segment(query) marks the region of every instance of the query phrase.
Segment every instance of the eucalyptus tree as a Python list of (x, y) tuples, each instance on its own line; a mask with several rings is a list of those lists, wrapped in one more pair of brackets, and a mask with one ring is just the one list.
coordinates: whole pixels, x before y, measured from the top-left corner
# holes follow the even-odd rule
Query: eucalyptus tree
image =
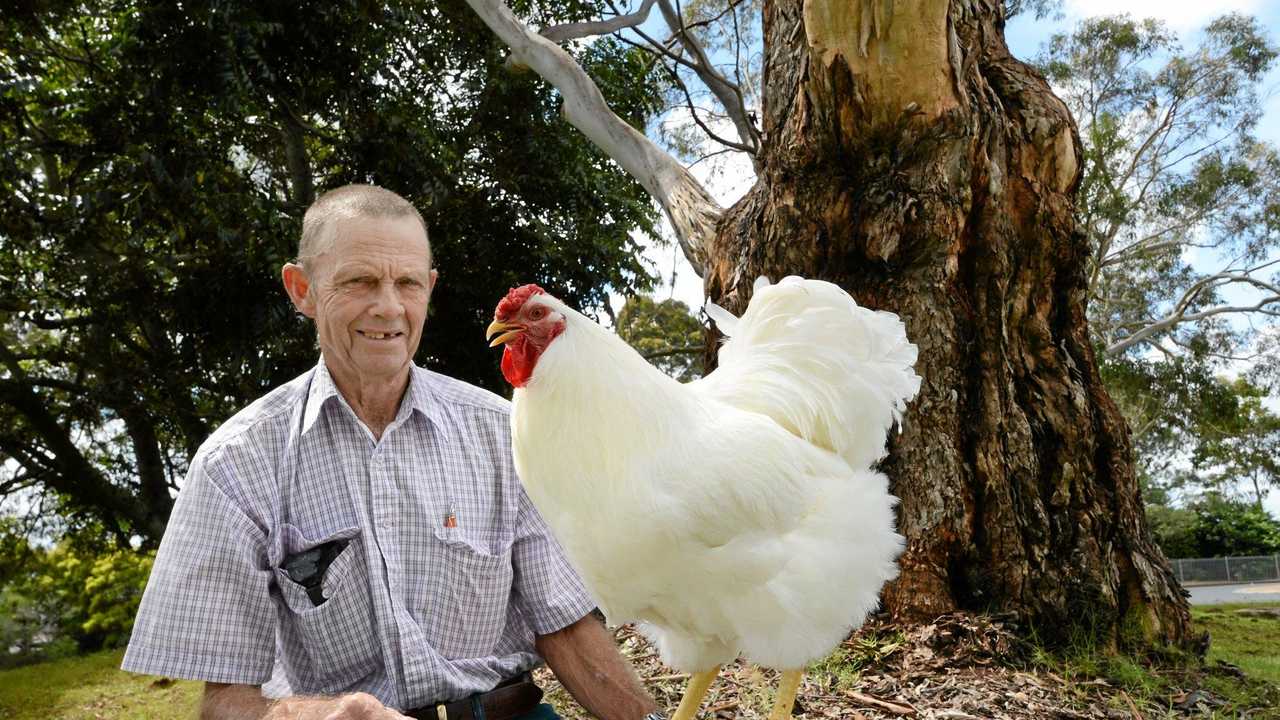
[[(496, 362), (480, 336), (494, 299), (518, 281), (541, 280), (589, 311), (603, 306), (610, 288), (633, 293), (650, 283), (632, 234), (651, 232), (656, 214), (640, 187), (559, 118), (555, 94), (505, 73), (500, 45), (461, 2), (339, 3), (304, 7), (243, 1), (162, 2), (154, 0), (53, 1), (0, 14), (0, 498), (52, 524), (99, 525), (120, 541), (157, 542), (187, 462), (208, 433), (237, 408), (316, 362), (315, 342), (279, 289), (278, 268), (293, 255), (302, 211), (318, 191), (350, 182), (373, 182), (398, 191), (419, 205), (427, 220), (440, 277), (419, 362), (498, 389)], [(660, 94), (635, 50), (607, 41), (574, 53), (596, 75), (628, 78), (604, 90), (624, 121), (643, 127)], [(540, 10), (568, 19), (596, 9), (577, 0), (539, 3)]]
[(1078, 206), (1080, 228), (1092, 247), (1087, 267), (1090, 331), (1104, 356), (1103, 376), (1131, 426), (1142, 480), (1151, 489), (1205, 490), (1216, 483), (1191, 467), (1202, 443), (1215, 442), (1244, 400), (1216, 378), (1231, 365), (1252, 367), (1251, 377), (1262, 382), (1274, 368), (1280, 313), (1280, 152), (1257, 138), (1265, 74), (1276, 65), (1277, 49), (1254, 19), (1228, 14), (1209, 23), (1196, 44), (1186, 49), (1160, 22), (1119, 16), (1088, 19), (1052, 39), (1037, 60), (1080, 123), (1085, 165)]
[(1264, 512), (1263, 502), (1268, 493), (1280, 486), (1280, 417), (1264, 406), (1265, 391), (1241, 378), (1231, 382), (1229, 389), (1238, 402), (1235, 411), (1207, 430), (1194, 452), (1193, 461), (1200, 475), (1199, 482), (1208, 489), (1249, 499), (1258, 511)]
[[(1261, 117), (1262, 79), (1275, 65), (1278, 50), (1253, 18), (1228, 14), (1208, 24), (1198, 45), (1186, 50), (1160, 22), (1120, 16), (1083, 20), (1071, 33), (1054, 36), (1038, 60), (1080, 124), (1085, 166), (1080, 192), (1080, 227), (1092, 248), (1087, 267), (1090, 296), (1089, 317), (1094, 339), (1110, 355), (1146, 350), (1169, 356), (1187, 351), (1232, 357), (1247, 354), (1257, 332), (1280, 318), (1280, 152), (1254, 135)], [(1242, 332), (1223, 322), (1232, 316), (1247, 316)]]
[[(924, 381), (884, 466), (901, 501), (899, 527), (907, 541), (899, 579), (886, 588), (883, 601), (894, 614), (929, 618), (957, 608), (1012, 611), (1051, 633), (1067, 628), (1098, 634), (1104, 643), (1181, 642), (1189, 636), (1187, 603), (1146, 526), (1124, 419), (1105, 392), (1086, 318), (1092, 248), (1077, 224), (1076, 204), (1085, 158), (1076, 123), (1040, 72), (1010, 55), (1003, 39), (1005, 8), (996, 0), (928, 0), (912, 4), (867, 0), (764, 0), (745, 22), (759, 22), (762, 46), (758, 89), (743, 89), (727, 55), (707, 51), (704, 31), (671, 0), (630, 3), (595, 23), (546, 24), (497, 0), (467, 1), (512, 51), (512, 65), (529, 67), (560, 90), (566, 118), (642, 183), (669, 217), (682, 249), (702, 276), (708, 296), (732, 310), (742, 310), (757, 275), (799, 274), (836, 281), (865, 305), (898, 312), (921, 351), (917, 369)], [(732, 149), (749, 155), (758, 175), (754, 187), (730, 208), (720, 207), (676, 159), (617, 117), (597, 91), (591, 74), (560, 47), (576, 37), (625, 28), (626, 37), (701, 86), (724, 123), (703, 123)], [(749, 6), (731, 1), (710, 15), (717, 24), (740, 22)]]

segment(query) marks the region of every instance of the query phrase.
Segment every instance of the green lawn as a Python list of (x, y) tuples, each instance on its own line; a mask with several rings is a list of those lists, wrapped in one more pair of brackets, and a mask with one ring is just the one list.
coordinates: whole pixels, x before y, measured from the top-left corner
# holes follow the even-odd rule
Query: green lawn
[(201, 683), (186, 681), (156, 683), (156, 678), (129, 674), (118, 669), (124, 650), (112, 650), (0, 672), (0, 717), (9, 720), (189, 720), (196, 717)]
[(1238, 610), (1248, 608), (1278, 608), (1278, 604), (1230, 604), (1196, 607), (1192, 610), (1193, 624), (1197, 631), (1210, 631), (1211, 643), (1207, 659), (1211, 662), (1221, 660), (1238, 666), (1252, 677), (1280, 685), (1280, 616), (1260, 617), (1241, 615)]

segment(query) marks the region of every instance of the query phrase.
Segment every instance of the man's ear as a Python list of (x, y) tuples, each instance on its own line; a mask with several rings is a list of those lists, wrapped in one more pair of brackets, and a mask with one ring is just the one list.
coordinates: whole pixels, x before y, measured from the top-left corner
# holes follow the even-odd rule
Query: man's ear
[(434, 290), (434, 287), (438, 278), (438, 271), (433, 268), (430, 272), (429, 276), (428, 291), (429, 293)]
[(304, 268), (300, 264), (288, 263), (282, 267), (282, 278), (285, 289), (297, 310), (309, 318), (315, 319), (315, 305), (314, 300), (310, 293), (310, 280)]

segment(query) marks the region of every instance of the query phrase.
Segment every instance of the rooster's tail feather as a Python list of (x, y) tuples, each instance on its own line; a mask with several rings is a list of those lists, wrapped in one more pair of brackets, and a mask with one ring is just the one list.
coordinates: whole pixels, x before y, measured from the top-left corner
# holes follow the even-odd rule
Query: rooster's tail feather
[(771, 286), (765, 278), (757, 279), (753, 297), (741, 319), (708, 302), (707, 313), (729, 338), (719, 351), (719, 369), (694, 385), (700, 392), (743, 409), (768, 415), (793, 434), (839, 454), (854, 467), (866, 467), (884, 456), (887, 432), (919, 389), (920, 379), (913, 370), (918, 348), (907, 340), (904, 323), (893, 313), (861, 308), (844, 290), (830, 283), (791, 276)]

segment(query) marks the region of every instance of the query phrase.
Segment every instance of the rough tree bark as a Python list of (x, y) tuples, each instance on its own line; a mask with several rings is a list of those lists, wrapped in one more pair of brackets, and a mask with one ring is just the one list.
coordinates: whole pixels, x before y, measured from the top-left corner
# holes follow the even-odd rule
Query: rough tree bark
[(887, 608), (898, 616), (927, 617), (956, 609), (1012, 611), (1041, 628), (1083, 628), (1114, 644), (1187, 641), (1188, 607), (1164, 557), (1147, 532), (1124, 421), (1102, 387), (1085, 326), (1085, 263), (1090, 249), (1072, 219), (1082, 153), (1074, 122), (1042, 77), (1007, 53), (999, 0), (774, 0), (765, 4), (764, 126), (759, 183), (724, 216), (707, 251), (707, 295), (735, 312), (745, 306), (755, 276), (795, 274), (834, 280), (866, 306), (899, 312), (920, 352), (918, 371), (925, 381), (884, 466), (900, 499), (900, 530), (908, 540), (899, 578), (884, 593)]

